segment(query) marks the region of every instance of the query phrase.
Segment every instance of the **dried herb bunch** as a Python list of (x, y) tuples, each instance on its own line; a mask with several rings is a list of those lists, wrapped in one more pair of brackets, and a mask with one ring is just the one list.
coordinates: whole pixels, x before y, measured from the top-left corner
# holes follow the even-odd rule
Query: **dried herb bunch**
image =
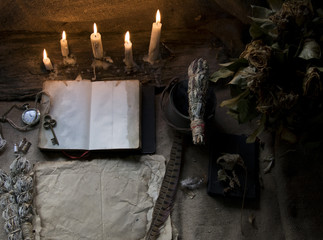
[(220, 106), (227, 106), (230, 114), (241, 123), (249, 121), (260, 115), (259, 125), (253, 134), (249, 136), (248, 141), (252, 143), (263, 130), (272, 130), (279, 134), (284, 139), (294, 143), (298, 140), (298, 136), (304, 127), (304, 123), (310, 123), (312, 119), (322, 118), (323, 88), (322, 76), (323, 66), (321, 51), (323, 44), (323, 10), (318, 6), (313, 7), (311, 0), (293, 0), (282, 2), (280, 9), (270, 9), (256, 6), (252, 6), (252, 23), (250, 27), (251, 42), (246, 45), (245, 49), (237, 59), (229, 63), (221, 64), (221, 68), (212, 75), (210, 81), (217, 82), (221, 79), (227, 80), (230, 86), (232, 98), (222, 102)]

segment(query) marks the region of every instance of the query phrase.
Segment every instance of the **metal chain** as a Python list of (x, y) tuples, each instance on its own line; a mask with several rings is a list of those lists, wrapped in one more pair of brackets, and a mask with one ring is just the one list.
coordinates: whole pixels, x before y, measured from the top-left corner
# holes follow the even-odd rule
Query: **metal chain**
[(21, 127), (14, 123), (11, 119), (7, 118), (7, 115), (15, 108), (19, 110), (23, 110), (28, 108), (29, 106), (28, 102), (27, 104), (19, 105), (15, 104), (8, 109), (2, 116), (0, 120), (0, 121), (4, 123), (7, 122), (14, 128), (20, 131), (26, 131), (30, 130), (30, 126), (26, 125)]
[[(34, 126), (27, 125), (23, 126), (19, 126), (12, 120), (7, 117), (8, 114), (15, 108), (19, 110), (25, 110), (29, 108), (29, 104), (27, 103), (23, 103), (25, 104), (19, 105), (15, 104), (12, 106), (1, 116), (0, 121), (4, 123), (7, 122), (14, 128), (20, 131), (28, 131), (34, 128)], [(49, 113), (51, 100), (50, 97), (50, 96), (47, 92), (43, 91), (41, 91), (36, 94), (36, 95), (34, 104), (36, 109), (38, 109), (38, 104), (40, 96), (45, 95), (48, 97), (48, 98), (49, 99), (41, 104), (45, 105), (44, 112), (45, 115)]]

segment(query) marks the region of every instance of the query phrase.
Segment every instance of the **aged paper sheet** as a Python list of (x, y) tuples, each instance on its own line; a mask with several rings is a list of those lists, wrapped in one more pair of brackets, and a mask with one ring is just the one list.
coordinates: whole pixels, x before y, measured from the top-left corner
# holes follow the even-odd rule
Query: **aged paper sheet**
[[(35, 226), (37, 239), (59, 239), (70, 240), (74, 239), (91, 240), (132, 240), (143, 239), (150, 223), (154, 202), (157, 198), (159, 190), (165, 171), (165, 158), (159, 155), (151, 156), (136, 156), (119, 159), (97, 160), (86, 162), (76, 161), (54, 162), (41, 162), (35, 165), (35, 193), (34, 204), (37, 215), (36, 220), (37, 225)], [(171, 231), (170, 220), (163, 230), (160, 239), (171, 240)]]

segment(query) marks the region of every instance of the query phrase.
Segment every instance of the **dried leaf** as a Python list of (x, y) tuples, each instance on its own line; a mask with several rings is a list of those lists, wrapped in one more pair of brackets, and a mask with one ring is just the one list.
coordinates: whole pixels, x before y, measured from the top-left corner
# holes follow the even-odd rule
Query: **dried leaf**
[(234, 63), (236, 61), (233, 61), (225, 63), (220, 63), (219, 66), (223, 67), (227, 67)]
[(265, 174), (269, 173), (272, 167), (273, 167), (274, 162), (274, 158), (273, 156), (269, 156), (265, 158), (264, 157), (263, 161), (268, 163), (267, 165), (263, 170)]
[[(256, 109), (256, 103), (253, 98), (252, 98), (246, 97), (248, 98), (240, 98), (234, 103), (230, 104), (228, 113), (240, 123), (244, 123), (249, 121), (251, 120), (259, 114)], [(222, 103), (225, 104), (225, 103), (226, 102)]]
[(246, 141), (247, 143), (251, 143), (255, 142), (258, 135), (264, 131), (265, 127), (266, 116), (264, 115), (262, 115), (258, 128), (248, 137)]
[(259, 39), (261, 38), (265, 40), (265, 42), (272, 43), (274, 38), (275, 39), (276, 39), (278, 35), (278, 32), (277, 27), (273, 22), (269, 21), (263, 21), (259, 19), (251, 18), (254, 22), (251, 25), (249, 29), (249, 33), (253, 40), (254, 39)]
[(237, 186), (241, 187), (241, 185), (238, 177), (234, 170), (232, 171), (233, 177), (234, 178), (232, 178), (234, 182)]
[(224, 193), (226, 193), (230, 191), (235, 189), (236, 186), (241, 187), (241, 185), (238, 176), (235, 171), (235, 166), (240, 166), (244, 169), (246, 169), (245, 165), (243, 160), (239, 154), (235, 154), (225, 153), (216, 160), (217, 164), (222, 167), (222, 168), (218, 170), (218, 180), (221, 181), (225, 181), (228, 186), (224, 188)]
[(276, 36), (277, 33), (276, 28), (277, 28), (275, 24), (271, 21), (266, 21), (262, 23), (260, 27), (269, 35), (274, 36)]
[(225, 170), (224, 169), (220, 169), (219, 171), (218, 169), (217, 176), (217, 177), (219, 181), (226, 181), (228, 178), (228, 176)]
[(273, 11), (278, 11), (281, 7), (284, 1), (282, 0), (267, 0), (267, 1), (269, 5)]
[(265, 174), (269, 173), (271, 169), (273, 164), (273, 160), (271, 161), (269, 161), (268, 165), (263, 169), (265, 170), (263, 170)]
[(234, 178), (230, 178), (230, 180), (229, 185), (231, 189), (234, 189), (235, 185), (235, 183), (233, 179)]
[(238, 106), (237, 110), (239, 113), (238, 117), (238, 121), (239, 123), (243, 123), (247, 122), (253, 118), (255, 116), (252, 113), (254, 109), (251, 109), (250, 106), (251, 104), (249, 100), (247, 99), (241, 99), (238, 104)]
[(248, 66), (248, 61), (246, 59), (242, 58), (239, 58), (234, 61), (222, 64), (219, 65), (222, 66), (234, 72), (236, 72), (240, 69)]
[(280, 135), (281, 139), (282, 139), (292, 144), (295, 144), (297, 141), (297, 136), (293, 132), (286, 128), (283, 128)]
[(261, 26), (266, 23), (272, 23), (272, 21), (270, 19), (266, 18), (260, 18), (254, 17), (250, 17), (251, 20), (255, 23), (259, 24), (259, 26)]
[(236, 105), (240, 99), (244, 98), (245, 97), (249, 94), (249, 90), (248, 89), (246, 90), (237, 96), (231, 99), (226, 100), (222, 102), (221, 102), (220, 106), (222, 107), (226, 106), (227, 107), (232, 107)]
[(232, 171), (236, 165), (240, 165), (240, 166), (244, 167), (244, 162), (240, 155), (238, 154), (232, 154), (226, 153), (219, 157), (216, 162), (226, 170)]
[(224, 190), (224, 193), (229, 193), (227, 192), (231, 191), (231, 187), (228, 187), (224, 188), (223, 192)]
[(221, 79), (225, 79), (234, 75), (234, 72), (226, 68), (222, 68), (212, 74), (209, 80), (216, 83), (217, 82)]
[(249, 33), (252, 38), (253, 39), (257, 39), (262, 38), (260, 37), (264, 35), (264, 33), (260, 27), (260, 26), (254, 23), (252, 23), (249, 29)]
[(270, 16), (275, 12), (270, 9), (254, 5), (251, 5), (252, 15), (252, 17), (266, 19), (264, 18), (269, 18), (269, 16)]
[(247, 82), (248, 78), (249, 78), (255, 74), (255, 68), (253, 67), (248, 66), (248, 67), (241, 69), (237, 72), (233, 78), (229, 83), (229, 84), (234, 85), (238, 85), (241, 89), (245, 89), (247, 86)]
[(237, 110), (237, 106), (229, 108), (229, 111), (228, 109), (227, 114), (231, 116), (233, 118), (238, 121), (239, 117), (239, 112)]
[(306, 60), (313, 59), (320, 59), (321, 57), (321, 52), (320, 45), (314, 40), (308, 40), (306, 41), (305, 42), (303, 48), (301, 52), (298, 57), (302, 58)]
[(321, 8), (320, 8), (316, 10), (317, 13), (320, 18), (323, 18), (323, 9)]

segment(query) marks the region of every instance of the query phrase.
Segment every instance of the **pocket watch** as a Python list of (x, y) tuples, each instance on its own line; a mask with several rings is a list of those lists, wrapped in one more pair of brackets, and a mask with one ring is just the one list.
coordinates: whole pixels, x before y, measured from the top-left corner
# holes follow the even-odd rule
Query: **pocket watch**
[(32, 126), (38, 123), (40, 119), (40, 111), (38, 109), (34, 108), (29, 108), (29, 104), (25, 104), (24, 107), (25, 107), (25, 111), (22, 114), (22, 120), (26, 125), (31, 126)]

